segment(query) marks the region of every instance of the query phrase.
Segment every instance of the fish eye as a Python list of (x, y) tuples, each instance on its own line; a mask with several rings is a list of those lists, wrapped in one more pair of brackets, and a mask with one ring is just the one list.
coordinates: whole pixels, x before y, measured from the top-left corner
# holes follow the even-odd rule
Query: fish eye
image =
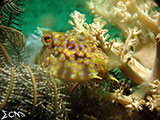
[(47, 41), (51, 38), (48, 36), (47, 36), (43, 38), (45, 39), (43, 40)]
[(45, 45), (49, 45), (52, 39), (51, 35), (43, 35), (42, 37), (42, 41)]

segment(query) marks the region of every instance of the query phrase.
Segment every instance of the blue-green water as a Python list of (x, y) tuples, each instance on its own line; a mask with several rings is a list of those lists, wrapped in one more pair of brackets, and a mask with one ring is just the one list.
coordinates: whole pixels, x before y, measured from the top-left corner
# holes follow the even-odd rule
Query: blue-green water
[[(85, 14), (87, 24), (88, 23), (92, 23), (92, 21), (94, 17), (94, 15), (91, 15), (90, 11), (88, 9), (86, 4), (87, 0), (44, 0), (27, 0), (27, 2), (25, 12), (25, 19), (23, 29), (23, 31), (22, 31), (25, 35), (29, 33), (33, 33), (35, 29), (39, 26), (40, 27), (49, 28), (55, 31), (60, 32), (58, 31), (64, 32), (70, 29), (72, 29), (73, 26), (68, 23), (68, 21), (72, 19), (70, 16), (70, 14), (76, 10), (82, 13), (83, 14)], [(118, 38), (119, 36), (120, 31), (115, 27), (112, 25), (109, 24), (105, 26), (107, 27), (105, 28), (109, 29), (110, 38), (115, 38), (118, 34)]]
[(72, 27), (73, 26), (69, 25), (68, 20), (71, 19), (70, 14), (71, 13), (75, 10), (77, 10), (85, 14), (87, 19), (87, 21), (91, 22), (93, 18), (93, 16), (90, 16), (90, 12), (87, 8), (86, 4), (86, 0), (44, 0), (28, 0), (25, 12), (25, 17), (26, 15), (25, 21), (24, 28), (23, 26), (23, 31), (25, 34), (33, 31), (37, 26), (54, 29), (56, 31), (65, 31), (72, 28)]

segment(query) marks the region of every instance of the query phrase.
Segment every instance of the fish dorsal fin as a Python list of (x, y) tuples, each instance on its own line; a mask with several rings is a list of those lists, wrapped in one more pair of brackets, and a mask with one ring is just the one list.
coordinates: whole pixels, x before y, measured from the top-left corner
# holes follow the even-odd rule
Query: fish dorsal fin
[(38, 27), (38, 28), (43, 34), (50, 33), (54, 33), (54, 31), (50, 29), (46, 29)]

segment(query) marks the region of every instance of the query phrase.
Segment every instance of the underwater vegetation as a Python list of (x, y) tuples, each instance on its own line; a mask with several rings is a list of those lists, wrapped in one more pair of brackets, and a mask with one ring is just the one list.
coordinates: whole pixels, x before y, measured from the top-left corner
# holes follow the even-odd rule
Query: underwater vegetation
[(58, 92), (64, 85), (59, 86), (55, 81), (55, 77), (48, 73), (44, 70), (37, 66), (31, 65), (27, 65), (23, 62), (26, 57), (25, 52), (25, 46), (26, 40), (24, 35), (19, 31), (19, 26), (24, 22), (18, 19), (19, 17), (20, 19), (24, 9), (20, 8), (24, 6), (25, 2), (21, 0), (12, 0), (1, 4), (0, 35), (0, 112), (0, 119), (5, 115), (1, 110), (10, 111), (20, 111), (25, 114), (25, 118), (14, 117), (17, 119), (66, 119), (66, 111), (65, 104), (62, 99), (66, 96)]
[[(153, 7), (156, 6), (153, 1), (138, 1), (134, 0), (130, 1), (119, 1), (115, 0), (114, 2), (100, 0), (102, 1), (91, 0), (93, 1), (88, 2), (89, 7), (92, 11), (94, 13), (102, 17), (113, 24), (115, 24), (122, 31), (122, 35), (126, 38), (125, 43), (120, 42), (118, 39), (116, 43), (113, 39), (111, 42), (101, 42), (102, 49), (108, 56), (112, 60), (113, 58), (116, 59), (118, 66), (125, 75), (131, 80), (138, 84), (138, 89), (134, 91), (131, 95), (127, 96), (123, 96), (122, 92), (118, 93), (119, 95), (112, 94), (114, 99), (129, 108), (138, 110), (144, 108), (141, 106), (145, 105), (148, 106), (150, 110), (159, 109), (158, 94), (158, 89), (157, 91), (160, 76), (160, 72), (159, 49), (160, 45), (159, 40), (159, 32), (160, 28), (159, 25), (160, 20), (158, 11), (153, 11)], [(108, 62), (112, 64), (114, 62)], [(133, 50), (130, 49), (133, 48)]]
[[(156, 3), (150, 0), (91, 0), (87, 1), (88, 8), (95, 17), (92, 23), (88, 24), (85, 19), (85, 15), (75, 10), (71, 15), (72, 20), (69, 20), (69, 24), (73, 25), (73, 29), (63, 32), (56, 32), (50, 29), (44, 29), (39, 27), (39, 31), (43, 34), (41, 38), (38, 36), (34, 41), (37, 39), (41, 39), (42, 46), (35, 56), (29, 56), (34, 59), (34, 64), (30, 62), (26, 62), (28, 50), (25, 47), (29, 48), (26, 43), (31, 37), (26, 38), (20, 31), (23, 21), (23, 13), (25, 6), (25, 0), (5, 0), (0, 3), (0, 91), (0, 110), (14, 111), (21, 111), (27, 116), (23, 119), (66, 120), (139, 120), (144, 119), (148, 120), (152, 119), (159, 120), (160, 104), (160, 19), (159, 9)], [(106, 24), (112, 24), (121, 30), (122, 41), (120, 38), (110, 39), (108, 33), (109, 29), (104, 28)], [(0, 116), (4, 116), (1, 112)]]

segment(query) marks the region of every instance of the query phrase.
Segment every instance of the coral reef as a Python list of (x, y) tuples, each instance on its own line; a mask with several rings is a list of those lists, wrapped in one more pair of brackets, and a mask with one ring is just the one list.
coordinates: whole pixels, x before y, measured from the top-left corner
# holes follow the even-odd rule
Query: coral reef
[[(159, 110), (159, 98), (158, 87), (159, 82), (157, 82), (160, 78), (160, 73), (159, 69), (160, 65), (159, 57), (160, 57), (159, 41), (160, 37), (159, 32), (160, 31), (159, 24), (159, 15), (158, 11), (152, 9), (157, 5), (152, 1), (147, 0), (145, 1), (138, 1), (134, 0), (132, 1), (122, 0), (120, 1), (116, 0), (112, 1), (108, 0), (92, 0), (88, 2), (89, 9), (91, 9), (93, 13), (99, 16), (94, 19), (92, 24), (87, 24), (85, 21), (85, 15), (75, 11), (71, 14), (73, 21), (70, 20), (69, 23), (74, 26), (73, 31), (67, 31), (66, 34), (70, 34), (71, 38), (78, 34), (83, 35), (85, 39), (82, 41), (88, 40), (93, 43), (101, 50), (105, 53), (108, 58), (108, 62), (104, 63), (106, 67), (105, 69), (108, 71), (116, 67), (120, 69), (124, 75), (134, 82), (138, 85), (133, 92), (128, 95), (124, 95), (124, 87), (116, 89), (105, 96), (109, 98), (110, 100), (114, 100), (119, 103), (132, 110), (143, 110), (143, 105), (148, 106), (151, 111), (154, 109)], [(120, 29), (123, 36), (125, 42), (122, 42), (119, 38), (107, 40), (109, 37), (107, 29), (103, 29), (106, 23), (107, 21), (115, 25)], [(51, 39), (51, 43), (50, 48), (54, 49), (55, 45), (54, 46), (55, 41)], [(48, 58), (49, 62), (51, 60), (50, 56), (53, 56), (49, 54), (44, 58)], [(43, 56), (44, 53), (39, 53)], [(50, 38), (52, 35), (50, 32)], [(56, 43), (59, 39), (56, 39)], [(66, 40), (68, 38), (65, 36)], [(105, 78), (101, 80), (106, 80)], [(41, 50), (44, 51), (44, 49)], [(111, 79), (114, 80), (114, 78)]]
[[(6, 10), (10, 13), (6, 7), (11, 8), (9, 9), (24, 11), (17, 6), (21, 6), (14, 0), (1, 4), (0, 25), (0, 105), (0, 109), (11, 110), (19, 110), (25, 113), (28, 119), (65, 119), (76, 120), (80, 119), (95, 120), (99, 119), (107, 120), (144, 119), (142, 118), (149, 119), (154, 118), (158, 120), (158, 116), (160, 111), (160, 54), (160, 19), (157, 5), (153, 1), (147, 0), (137, 1), (139, 0), (91, 0), (87, 2), (89, 8), (96, 17), (91, 24), (86, 23), (85, 15), (77, 11), (71, 13), (72, 20), (68, 22), (75, 27), (71, 30), (69, 30), (65, 33), (54, 32), (50, 30), (39, 29), (43, 32), (42, 41), (43, 45), (41, 49), (37, 54), (34, 61), (37, 65), (26, 63), (25, 38), (23, 34), (12, 26), (6, 24), (2, 21), (10, 16), (4, 16), (3, 12)], [(119, 28), (123, 37), (123, 41), (119, 38), (109, 39), (108, 29), (104, 29), (107, 22), (113, 24)], [(75, 71), (77, 76), (73, 79), (67, 76), (71, 76)], [(85, 79), (79, 79), (83, 76), (82, 71), (85, 72)], [(80, 65), (84, 64), (85, 69)], [(13, 15), (17, 15), (15, 11), (14, 11)], [(27, 46), (27, 51), (31, 48)], [(63, 66), (58, 66), (60, 62)], [(90, 76), (93, 72), (95, 76)], [(11, 25), (16, 24), (13, 21)], [(72, 66), (74, 71), (70, 70)], [(98, 55), (103, 57), (95, 57)], [(63, 72), (67, 70), (67, 74)], [(135, 113), (134, 111), (140, 111)], [(158, 10), (153, 10), (155, 8)]]

